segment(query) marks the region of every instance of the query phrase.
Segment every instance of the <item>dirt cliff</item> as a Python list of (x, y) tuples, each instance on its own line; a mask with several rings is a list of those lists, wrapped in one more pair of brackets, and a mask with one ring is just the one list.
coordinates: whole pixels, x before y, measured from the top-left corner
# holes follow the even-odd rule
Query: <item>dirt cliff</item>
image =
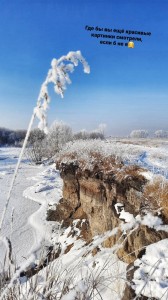
[[(48, 216), (49, 220), (63, 221), (63, 226), (69, 226), (74, 219), (86, 219), (86, 223), (84, 236), (88, 243), (95, 235), (100, 234), (119, 226), (123, 221), (119, 213), (119, 209), (123, 209), (135, 217), (138, 215), (142, 216), (150, 211), (155, 215), (159, 213), (163, 220), (167, 220), (167, 208), (161, 210), (162, 199), (159, 203), (152, 195), (152, 189), (148, 181), (143, 175), (144, 170), (136, 166), (125, 166), (124, 163), (113, 162), (109, 169), (106, 161), (106, 168), (100, 164), (96, 164), (92, 170), (86, 169), (77, 162), (67, 163), (58, 162), (57, 167), (60, 171), (64, 183), (63, 192), (63, 197), (54, 211), (49, 211)], [(123, 245), (118, 252), (118, 256), (127, 263), (131, 263), (144, 252), (143, 247), (168, 237), (168, 234), (164, 231), (157, 231), (144, 225), (141, 225), (129, 235), (125, 241), (123, 236), (120, 231), (114, 236), (107, 239), (104, 243), (104, 247), (111, 247), (116, 244), (119, 239), (123, 241)], [(117, 210), (117, 205), (119, 205)]]

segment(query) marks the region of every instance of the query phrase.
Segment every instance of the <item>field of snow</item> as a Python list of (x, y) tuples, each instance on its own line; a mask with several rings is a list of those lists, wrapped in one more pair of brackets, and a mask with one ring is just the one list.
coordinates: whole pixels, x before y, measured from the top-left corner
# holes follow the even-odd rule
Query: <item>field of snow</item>
[[(58, 202), (62, 196), (62, 181), (58, 172), (55, 167), (55, 164), (47, 166), (43, 165), (37, 166), (30, 164), (28, 160), (24, 158), (21, 164), (12, 194), (2, 230), (2, 236), (6, 236), (10, 238), (12, 242), (13, 252), (16, 257), (17, 264), (22, 264), (21, 271), (32, 262), (38, 259), (37, 255), (41, 249), (45, 252), (45, 247), (50, 245), (50, 243), (60, 243), (62, 251), (59, 259), (51, 263), (31, 280), (35, 281), (39, 296), (32, 299), (42, 299), (43, 289), (49, 285), (54, 277), (55, 287), (55, 292), (58, 297), (52, 299), (73, 300), (81, 293), (91, 293), (92, 285), (93, 281), (97, 282), (97, 291), (90, 299), (103, 299), (110, 300), (113, 298), (120, 300), (121, 298), (125, 280), (125, 264), (119, 261), (113, 253), (116, 250), (102, 248), (94, 257), (89, 253), (97, 246), (101, 247), (101, 242), (110, 236), (116, 233), (116, 229), (101, 236), (96, 236), (90, 245), (84, 247), (84, 241), (78, 238), (78, 233), (73, 239), (69, 234), (69, 228), (60, 234), (59, 224), (46, 221), (46, 210), (48, 205), (52, 205)], [(78, 158), (87, 159), (88, 166), (92, 163), (89, 156), (90, 151), (99, 150), (104, 157), (112, 154), (116, 155), (128, 164), (133, 163), (139, 164), (147, 169), (145, 177), (151, 179), (154, 174), (159, 174), (167, 178), (168, 170), (168, 143), (165, 141), (134, 141), (121, 140), (109, 140), (104, 142), (98, 141), (81, 141), (67, 144), (61, 154), (66, 162), (69, 158), (67, 154), (71, 152), (75, 152)], [(156, 245), (149, 246), (145, 256), (140, 260), (136, 260), (136, 265), (141, 267), (135, 274), (134, 281), (137, 293), (144, 289), (144, 294), (149, 297), (161, 295), (163, 300), (167, 299), (167, 292), (168, 286), (167, 279), (167, 240), (160, 242)], [(0, 148), (0, 216), (1, 216), (9, 187), (19, 153), (20, 149), (16, 148)], [(149, 226), (154, 226), (164, 230), (159, 218), (146, 217), (142, 220), (139, 219), (135, 220), (131, 215), (122, 210), (122, 218), (126, 222), (123, 226), (124, 231), (135, 223), (149, 224)], [(70, 288), (67, 294), (59, 298), (61, 286), (66, 279)], [(29, 283), (25, 285), (23, 283), (22, 288), (23, 298), (19, 296), (18, 299), (28, 299), (29, 291)], [(0, 241), (0, 261), (2, 263), (5, 251), (5, 247), (1, 239)], [(70, 252), (64, 254), (65, 247), (74, 244)], [(147, 272), (151, 273), (151, 276), (146, 278)], [(17, 271), (12, 282), (17, 278)], [(58, 273), (61, 278), (57, 279)], [(157, 275), (158, 280), (154, 281)]]
[(92, 169), (96, 156), (94, 157), (93, 153), (97, 153), (105, 158), (110, 156), (114, 156), (121, 160), (126, 164), (135, 164), (140, 166), (155, 174), (163, 175), (164, 177), (168, 178), (168, 142), (160, 140), (161, 141), (150, 139), (152, 140), (148, 140), (140, 139), (142, 140), (128, 139), (108, 139), (104, 141), (96, 140), (82, 140), (74, 141), (67, 143), (63, 150), (59, 154), (59, 160), (65, 163), (68, 162), (76, 161), (76, 160), (85, 162), (85, 168)]
[[(48, 236), (52, 226), (48, 221), (48, 226), (45, 226), (45, 222), (46, 206), (48, 202), (57, 201), (60, 199), (62, 191), (62, 181), (59, 176), (58, 172), (55, 171), (55, 166), (35, 166), (29, 163), (28, 159), (23, 159), (18, 174), (12, 193), (2, 230), (2, 236), (6, 236), (11, 239), (14, 255), (18, 264), (26, 260), (33, 249), (36, 249), (43, 240), (43, 239), (48, 240)], [(17, 161), (20, 150), (19, 148), (0, 148), (0, 216), (1, 216), (6, 200), (7, 195), (16, 163)], [(3, 261), (4, 254), (5, 250), (4, 245), (0, 240), (0, 261)]]

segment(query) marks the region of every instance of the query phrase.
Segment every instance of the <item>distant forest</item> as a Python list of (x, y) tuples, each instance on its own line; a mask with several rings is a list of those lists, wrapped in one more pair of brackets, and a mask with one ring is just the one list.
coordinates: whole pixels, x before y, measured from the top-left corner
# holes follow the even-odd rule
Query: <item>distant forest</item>
[(26, 130), (13, 130), (1, 127), (0, 128), (0, 146), (10, 145), (21, 146), (22, 142), (25, 137), (26, 134)]

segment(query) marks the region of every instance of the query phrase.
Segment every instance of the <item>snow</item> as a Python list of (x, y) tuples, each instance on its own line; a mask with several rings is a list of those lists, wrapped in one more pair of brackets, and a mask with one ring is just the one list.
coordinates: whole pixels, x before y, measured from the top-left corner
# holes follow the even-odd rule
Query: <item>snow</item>
[(32, 126), (35, 116), (35, 114), (33, 113), (30, 120), (26, 134), (22, 147), (17, 160), (16, 163), (16, 165), (14, 169), (14, 173), (12, 177), (11, 176), (11, 180), (8, 191), (6, 198), (6, 199), (2, 213), (0, 221), (0, 234), (2, 229), (2, 228), (7, 211), (11, 196), (12, 192), (16, 179), (21, 162), (28, 139)]
[(140, 174), (146, 178), (147, 180), (152, 182), (154, 177), (154, 174), (152, 172), (148, 171), (143, 171), (138, 173)]
[[(52, 243), (56, 247), (61, 244), (61, 253), (59, 258), (51, 263), (37, 274), (31, 280), (38, 283), (37, 286), (38, 293), (37, 299), (42, 299), (41, 296), (43, 289), (50, 281), (59, 277), (60, 281), (55, 283), (54, 292), (59, 295), (62, 285), (66, 279), (69, 284), (69, 292), (62, 298), (71, 300), (83, 293), (90, 293), (93, 281), (97, 283), (97, 287), (103, 299), (111, 300), (113, 298), (117, 300), (121, 299), (126, 278), (126, 265), (117, 259), (115, 254), (117, 250), (122, 244), (116, 245), (110, 249), (102, 248), (101, 243), (109, 237), (114, 235), (121, 229), (125, 235), (136, 228), (141, 224), (155, 229), (168, 231), (168, 226), (162, 224), (162, 220), (158, 216), (154, 216), (149, 213), (141, 217), (140, 215), (134, 216), (125, 210), (122, 203), (116, 203), (115, 208), (122, 222), (120, 228), (115, 228), (101, 235), (94, 237), (91, 244), (86, 245), (84, 241), (77, 238), (80, 234), (79, 230), (76, 226), (77, 220), (73, 223), (76, 233), (75, 237), (70, 234), (70, 227), (65, 230), (61, 229), (59, 223), (46, 221), (46, 211), (48, 207), (54, 208), (62, 196), (62, 180), (54, 164), (47, 166), (36, 166), (30, 165), (26, 159), (24, 159), (18, 173), (3, 226), (2, 233), (4, 237), (0, 243), (0, 258), (2, 262), (7, 242), (6, 236), (12, 240), (13, 249), (17, 262), (22, 267), (16, 273), (11, 282), (11, 286), (14, 283), (20, 272), (39, 259), (39, 250), (46, 247)], [(104, 141), (82, 141), (68, 144), (60, 154), (66, 154), (64, 158), (67, 161), (75, 161), (67, 156), (72, 150), (76, 153), (77, 160), (83, 158), (87, 159), (88, 166), (92, 166), (93, 161), (89, 154), (91, 150), (98, 151), (104, 156), (115, 154), (126, 161), (132, 162), (136, 162), (147, 167), (146, 171), (142, 172), (149, 180), (153, 180), (153, 174), (150, 167), (151, 163), (154, 168), (160, 163), (159, 167), (161, 172), (164, 170), (164, 176), (166, 177), (168, 157), (167, 146), (154, 148), (149, 147), (142, 145), (126, 145), (120, 142)], [(167, 279), (168, 261), (168, 239), (146, 247), (146, 253), (140, 260), (136, 260), (135, 265), (140, 268), (135, 271), (134, 281), (137, 294), (141, 292), (148, 297), (154, 297), (159, 298), (162, 294), (162, 299), (166, 300), (168, 285)], [(9, 185), (20, 150), (15, 148), (0, 148), (0, 213), (5, 203)], [(21, 286), (23, 298), (30, 299), (28, 295), (29, 281), (24, 284), (27, 278), (23, 278)], [(95, 256), (92, 256), (91, 251), (98, 246), (100, 250)], [(94, 299), (98, 300), (101, 299), (98, 292), (94, 292)], [(68, 245), (73, 245), (68, 253), (64, 253)], [(160, 154), (164, 151), (163, 161), (162, 162)]]
[(134, 222), (135, 220), (134, 216), (128, 212), (125, 211), (124, 206), (122, 203), (116, 203), (115, 206), (116, 211), (119, 216), (119, 218), (123, 220), (127, 223), (130, 222)]
[(29, 187), (23, 192), (23, 196), (36, 202), (41, 204), (40, 208), (28, 218), (28, 223), (33, 227), (34, 231), (35, 243), (30, 251), (30, 253), (39, 246), (40, 249), (43, 242), (43, 244), (46, 242), (50, 243), (52, 230), (53, 228), (53, 223), (46, 221), (46, 213), (48, 206), (58, 203), (62, 196), (62, 187), (63, 183), (58, 171), (56, 171), (56, 166), (53, 164), (45, 169), (44, 171), (38, 174), (33, 179), (38, 182), (34, 186)]
[(125, 211), (124, 206), (122, 203), (116, 203), (115, 206), (116, 211), (119, 216), (120, 219), (127, 223), (129, 227), (125, 226), (125, 223), (122, 227), (124, 232), (124, 226), (126, 231), (127, 230), (132, 227), (137, 225), (137, 226), (141, 225), (139, 224), (147, 226), (150, 228), (154, 228), (156, 230), (162, 230), (167, 232), (168, 228), (167, 225), (163, 225), (163, 223), (162, 219), (157, 216), (152, 215), (152, 213), (150, 212), (143, 216), (140, 216), (138, 213), (135, 217), (134, 215), (130, 213)]
[(141, 222), (142, 225), (145, 225), (151, 228), (157, 227), (163, 224), (162, 220), (158, 217), (156, 216), (154, 216), (150, 213), (148, 213), (148, 214), (144, 216), (142, 221)]
[[(39, 172), (39, 168), (33, 166), (28, 164), (26, 160), (23, 160), (22, 166), (19, 170), (18, 178), (17, 178), (15, 187), (14, 187), (6, 216), (2, 229), (1, 236), (8, 236), (12, 242), (14, 255), (18, 263), (25, 260), (23, 257), (26, 257), (27, 253), (30, 248), (33, 241), (32, 229), (27, 222), (28, 217), (36, 210), (38, 209), (39, 205), (29, 200), (23, 198), (22, 191), (30, 185), (33, 181), (27, 181), (25, 177), (34, 175)], [(1, 216), (6, 200), (6, 198), (11, 180), (20, 150), (16, 148), (0, 148), (0, 157), (6, 157), (6, 160), (0, 160), (0, 174), (1, 172), (0, 180), (0, 214)], [(0, 243), (0, 261), (3, 261), (4, 247), (2, 243)], [(11, 233), (11, 214), (14, 207), (13, 221)], [(3, 174), (1, 171), (3, 170)]]
[[(89, 169), (92, 169), (94, 165), (94, 160), (93, 155), (89, 155), (92, 153), (96, 153), (100, 154), (104, 159), (110, 156), (114, 156), (120, 160), (124, 161), (124, 163), (130, 165), (135, 164), (141, 167), (146, 169), (144, 175), (147, 179), (152, 180), (153, 174), (159, 174), (168, 179), (168, 145), (166, 144), (155, 147), (142, 145), (136, 145), (128, 143), (129, 141), (123, 143), (122, 141), (116, 141), (108, 139), (103, 141), (97, 140), (82, 140), (70, 142), (66, 144), (64, 148), (60, 151), (59, 156), (63, 163), (69, 162), (84, 161), (86, 162), (85, 167)], [(73, 153), (75, 158), (71, 158)]]
[[(65, 282), (68, 282), (68, 289), (65, 296), (65, 299), (74, 299), (70, 297), (73, 297), (81, 295), (86, 291), (86, 296), (92, 292), (92, 296), (96, 300), (105, 299), (109, 300), (113, 298), (121, 300), (126, 278), (126, 264), (120, 261), (115, 254), (116, 250), (122, 246), (122, 243), (108, 249), (101, 246), (102, 242), (106, 240), (107, 238), (116, 234), (117, 228), (111, 231), (105, 232), (104, 234), (94, 237), (90, 245), (85, 245), (85, 242), (78, 238), (79, 231), (77, 235), (71, 235), (71, 229), (70, 227), (60, 233), (62, 234), (56, 236), (54, 231), (52, 237), (54, 244), (60, 244), (62, 250), (59, 258), (49, 264), (49, 266), (42, 270), (36, 275), (34, 276), (33, 281), (37, 282), (37, 277), (40, 278), (40, 283), (36, 287), (40, 295), (44, 287), (48, 285), (53, 278), (59, 278), (59, 283), (55, 279), (54, 288), (55, 294), (58, 296)], [(124, 232), (129, 229), (135, 230), (134, 229), (140, 222), (139, 220), (136, 222), (129, 222), (121, 226)], [(29, 284), (27, 284), (22, 286), (22, 290), (25, 297), (29, 292)], [(95, 256), (92, 256), (91, 252), (95, 247), (99, 247), (99, 250)], [(68, 253), (64, 253), (68, 245), (72, 245), (72, 247)], [(94, 283), (97, 289), (93, 292), (92, 288)], [(77, 220), (73, 223), (75, 231), (76, 227)], [(153, 226), (159, 224), (154, 221)], [(36, 299), (41, 299), (40, 297)]]
[(133, 287), (135, 290), (137, 295), (140, 293), (147, 297), (153, 297), (159, 299), (166, 300), (168, 297), (168, 239), (165, 239), (153, 244), (146, 247), (146, 252), (141, 259), (135, 260), (134, 265), (139, 268), (135, 272), (133, 281), (135, 285)]
[[(118, 260), (117, 256), (113, 253), (115, 249), (103, 248), (101, 246), (102, 241), (106, 239), (109, 235), (117, 233), (115, 231), (106, 233), (100, 236), (95, 237), (90, 245), (85, 245), (85, 242), (78, 238), (78, 236), (70, 236), (70, 226), (56, 238), (53, 232), (53, 238), (55, 239), (55, 243), (60, 243), (61, 245), (62, 251), (58, 259), (52, 262), (45, 268), (32, 278), (34, 284), (40, 277), (40, 281), (36, 288), (39, 295), (42, 294), (43, 288), (50, 284), (51, 280), (55, 280), (54, 287), (54, 292), (58, 297), (55, 296), (55, 299), (59, 299), (62, 288), (64, 284), (68, 283), (68, 290), (66, 290), (66, 295), (64, 295), (63, 299), (76, 299), (75, 296), (77, 297), (86, 295), (85, 299), (91, 295), (96, 300), (105, 299), (110, 300), (113, 296), (116, 300), (120, 300), (122, 295), (126, 276), (126, 264)], [(29, 293), (29, 282), (22, 285), (22, 292), (25, 298)], [(92, 251), (98, 244), (100, 250), (94, 257), (91, 253)], [(73, 244), (73, 245), (69, 252), (65, 254), (64, 251), (68, 245)], [(92, 292), (92, 288), (95, 283), (97, 288)], [(78, 221), (74, 221), (74, 228), (76, 231), (75, 223)], [(41, 299), (40, 296), (36, 299)], [(100, 292), (101, 298), (99, 295)]]
[(124, 204), (120, 203), (116, 203), (114, 206), (116, 210), (117, 214), (120, 214), (121, 210), (122, 208), (123, 210)]
[[(12, 191), (18, 172), (21, 162), (27, 143), (33, 123), (36, 116), (40, 119), (39, 128), (46, 133), (48, 133), (46, 114), (46, 111), (48, 107), (50, 100), (47, 87), (49, 83), (54, 83), (54, 88), (57, 94), (60, 94), (63, 99), (64, 91), (66, 88), (66, 83), (71, 83), (70, 78), (69, 80), (68, 72), (73, 72), (74, 66), (78, 66), (78, 60), (83, 64), (84, 72), (90, 74), (90, 68), (88, 64), (82, 55), (80, 51), (73, 52), (71, 51), (66, 56), (62, 56), (59, 60), (53, 59), (51, 63), (51, 69), (49, 69), (48, 74), (45, 80), (42, 85), (37, 102), (37, 104), (33, 111), (28, 127), (24, 141), (17, 162), (11, 181), (9, 190), (6, 199), (2, 214), (0, 221), (0, 233), (2, 228), (5, 217), (8, 207), (11, 196)], [(65, 61), (71, 62), (68, 64), (62, 63)]]
[[(33, 249), (37, 248), (37, 247), (44, 237), (48, 241), (52, 226), (51, 222), (46, 222), (46, 208), (49, 203), (52, 205), (62, 197), (62, 181), (58, 173), (55, 169), (55, 165), (47, 167), (45, 166), (34, 166), (28, 163), (28, 160), (24, 159), (18, 173), (18, 175), (11, 197), (7, 213), (4, 222), (1, 235), (9, 237), (11, 240), (13, 249), (13, 253), (16, 258), (17, 265), (26, 260)], [(0, 148), (0, 213), (1, 215), (6, 201), (6, 195), (8, 192), (9, 185), (11, 181), (11, 176), (13, 175), (16, 163), (19, 155), (20, 149), (16, 148)], [(2, 242), (0, 242), (0, 262), (2, 262), (6, 250)]]
[(119, 218), (124, 220), (126, 223), (134, 221), (134, 219), (133, 215), (128, 212), (124, 212), (126, 211), (123, 209), (120, 214)]

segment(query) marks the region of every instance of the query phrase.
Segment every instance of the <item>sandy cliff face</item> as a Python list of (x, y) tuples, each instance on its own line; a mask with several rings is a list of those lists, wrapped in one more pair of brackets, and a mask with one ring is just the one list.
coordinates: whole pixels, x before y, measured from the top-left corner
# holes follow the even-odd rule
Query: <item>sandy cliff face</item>
[[(60, 202), (56, 207), (56, 210), (48, 212), (48, 220), (63, 221), (63, 226), (67, 227), (72, 224), (73, 220), (79, 219), (77, 226), (81, 231), (81, 237), (89, 243), (95, 235), (102, 234), (126, 223), (129, 218), (138, 216), (142, 219), (150, 213), (151, 219), (153, 215), (158, 217), (163, 221), (163, 225), (168, 223), (168, 184), (161, 183), (160, 179), (148, 181), (144, 175), (144, 170), (136, 166), (126, 166), (122, 163), (115, 162), (110, 160), (110, 167), (107, 160), (103, 164), (101, 160), (90, 170), (86, 168), (84, 162), (72, 162), (66, 163), (58, 162), (57, 165), (64, 183), (63, 190), (63, 197)], [(134, 262), (137, 258), (141, 258), (145, 254), (145, 250), (144, 246), (150, 245), (168, 237), (168, 233), (155, 227), (145, 224), (139, 224), (139, 226), (132, 231), (128, 230), (125, 235), (119, 229), (117, 234), (105, 240), (102, 246), (109, 247), (113, 247), (119, 241), (122, 246), (117, 252), (119, 258), (128, 264), (127, 279), (130, 283), (128, 286), (126, 283), (125, 291), (122, 300), (134, 299), (135, 295), (133, 279), (135, 269)], [(141, 295), (139, 299), (145, 300), (149, 298)], [(122, 214), (123, 210), (127, 214)], [(99, 249), (95, 249), (94, 253)]]
[[(159, 204), (151, 197), (147, 200), (147, 191), (146, 193), (147, 180), (143, 175), (143, 170), (136, 166), (128, 166), (113, 164), (112, 170), (105, 172), (96, 165), (92, 171), (85, 169), (81, 169), (78, 163), (70, 163), (68, 164), (60, 163), (56, 166), (60, 169), (61, 176), (64, 182), (63, 193), (63, 198), (57, 206), (56, 210), (49, 212), (48, 218), (51, 220), (64, 220), (63, 226), (69, 226), (74, 219), (86, 219), (86, 223), (84, 236), (87, 241), (90, 241), (93, 236), (101, 234), (118, 226), (123, 222), (118, 210), (123, 209), (134, 216), (143, 215), (148, 211), (155, 212), (159, 210)], [(168, 237), (167, 233), (163, 231), (157, 231), (144, 225), (140, 225), (138, 229), (133, 231), (123, 243), (123, 247), (118, 252), (118, 256), (123, 260), (128, 263), (132, 262), (143, 253), (142, 247), (158, 241), (161, 239)], [(116, 244), (119, 238), (124, 241), (124, 236), (121, 237), (121, 233), (119, 231), (115, 236), (108, 238), (104, 243), (104, 247), (111, 247)], [(165, 218), (165, 210), (159, 213)], [(117, 210), (115, 207), (119, 205)]]

